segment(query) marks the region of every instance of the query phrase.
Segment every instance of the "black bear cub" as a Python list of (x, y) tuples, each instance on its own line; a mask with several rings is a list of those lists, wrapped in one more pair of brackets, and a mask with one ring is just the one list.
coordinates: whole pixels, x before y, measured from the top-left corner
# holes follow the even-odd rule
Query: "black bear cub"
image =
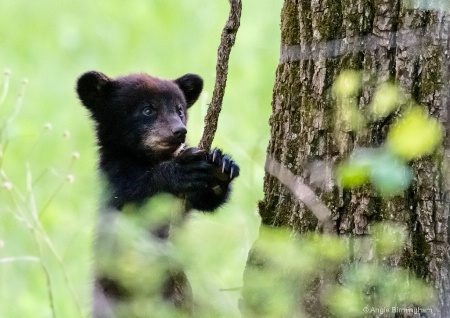
[[(175, 80), (165, 80), (145, 74), (133, 74), (116, 78), (110, 78), (100, 72), (92, 71), (82, 75), (78, 80), (76, 89), (81, 102), (90, 112), (96, 128), (99, 156), (99, 170), (106, 183), (106, 192), (101, 214), (121, 214), (127, 205), (142, 206), (152, 197), (161, 193), (167, 193), (183, 199), (188, 208), (212, 212), (226, 201), (230, 193), (230, 182), (240, 174), (238, 165), (218, 149), (208, 152), (192, 147), (184, 147), (186, 132), (187, 110), (196, 102), (203, 88), (203, 81), (198, 75), (187, 74)], [(125, 300), (130, 293), (113, 273), (96, 266), (94, 300), (94, 317), (117, 317), (113, 307)], [(160, 289), (160, 297), (176, 307), (189, 307), (189, 284), (181, 270), (168, 273)], [(163, 224), (151, 230), (152, 236), (164, 240), (169, 236), (169, 224)], [(99, 232), (104, 231), (109, 223), (102, 220), (99, 225)]]

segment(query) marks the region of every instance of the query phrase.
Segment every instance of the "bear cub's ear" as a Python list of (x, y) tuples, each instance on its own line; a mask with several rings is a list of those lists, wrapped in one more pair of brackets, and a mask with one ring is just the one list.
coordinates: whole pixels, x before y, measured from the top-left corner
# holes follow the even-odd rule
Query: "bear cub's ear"
[(102, 73), (95, 71), (90, 71), (85, 73), (78, 79), (76, 88), (79, 98), (85, 107), (91, 110), (95, 108), (101, 100), (104, 95), (105, 89), (108, 84), (111, 83), (111, 79)]
[(180, 88), (184, 94), (187, 105), (188, 108), (194, 104), (197, 100), (203, 88), (203, 81), (201, 77), (195, 74), (186, 74), (179, 78), (174, 81)]

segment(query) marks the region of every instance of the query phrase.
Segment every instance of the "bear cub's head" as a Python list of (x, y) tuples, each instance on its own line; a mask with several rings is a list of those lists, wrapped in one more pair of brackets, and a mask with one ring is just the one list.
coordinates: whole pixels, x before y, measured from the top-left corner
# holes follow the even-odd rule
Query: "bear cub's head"
[(187, 74), (173, 81), (158, 78), (145, 74), (133, 74), (116, 78), (110, 78), (99, 72), (91, 71), (82, 75), (77, 81), (77, 93), (83, 105), (89, 110), (96, 125), (97, 134), (100, 151), (115, 151), (120, 153), (133, 154), (140, 157), (161, 158), (170, 156), (185, 141), (186, 133), (187, 109), (193, 105), (198, 98), (203, 88), (203, 81), (198, 75)]

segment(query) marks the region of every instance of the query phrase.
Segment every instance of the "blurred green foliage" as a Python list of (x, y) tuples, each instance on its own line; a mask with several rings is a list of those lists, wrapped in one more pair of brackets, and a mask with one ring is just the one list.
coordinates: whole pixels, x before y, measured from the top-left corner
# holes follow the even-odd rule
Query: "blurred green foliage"
[[(300, 236), (285, 230), (262, 227), (259, 239), (252, 250), (250, 265), (246, 268), (244, 281), (243, 294), (245, 301), (240, 304), (246, 317), (289, 317), (295, 312), (296, 317), (318, 317), (326, 307), (334, 317), (364, 317), (367, 313), (366, 308), (383, 308), (421, 306), (430, 306), (434, 299), (433, 289), (417, 278), (410, 271), (399, 268), (392, 268), (385, 263), (386, 259), (403, 248), (407, 233), (406, 229), (394, 223), (382, 222), (373, 225), (370, 229), (370, 236), (353, 237), (353, 238), (312, 233)], [(322, 308), (311, 306), (316, 311), (306, 314), (305, 309), (310, 304), (320, 302), (326, 306)], [(365, 247), (357, 253), (355, 246)]]
[[(173, 0), (97, 1), (87, 2), (44, 0), (37, 2), (22, 0), (0, 0), (0, 68), (9, 69), (11, 74), (4, 102), (0, 106), (0, 124), (4, 124), (14, 111), (24, 78), (29, 80), (19, 111), (7, 129), (2, 129), (0, 168), (8, 176), (0, 179), (0, 249), (0, 301), (0, 317), (51, 317), (48, 290), (48, 281), (41, 265), (48, 270), (53, 296), (55, 313), (59, 317), (77, 317), (88, 314), (90, 304), (93, 229), (97, 221), (99, 184), (96, 172), (96, 152), (93, 128), (86, 112), (77, 100), (74, 89), (77, 77), (87, 70), (98, 70), (113, 76), (136, 72), (146, 72), (156, 76), (174, 78), (189, 72), (201, 74), (205, 81), (205, 89), (200, 101), (190, 110), (188, 139), (190, 144), (196, 145), (202, 133), (204, 117), (214, 84), (216, 55), (222, 29), (229, 12), (228, 1), (179, 1)], [(241, 24), (231, 56), (227, 90), (214, 144), (231, 153), (241, 167), (242, 174), (236, 183), (231, 202), (214, 216), (194, 214), (180, 243), (190, 246), (189, 255), (192, 261), (188, 272), (197, 298), (209, 299), (210, 306), (236, 313), (237, 292), (219, 290), (241, 285), (241, 277), (249, 247), (257, 232), (256, 202), (262, 197), (263, 166), (269, 134), (268, 119), (279, 49), (279, 19), (282, 0), (244, 1)], [(30, 211), (31, 197), (35, 203), (36, 220)], [(27, 166), (33, 181), (27, 186)], [(79, 159), (73, 163), (73, 152), (79, 153)], [(31, 227), (22, 221), (22, 216), (29, 219)], [(57, 255), (52, 252), (48, 242), (52, 244)], [(1, 76), (0, 86), (7, 82)]]
[(432, 154), (442, 142), (443, 136), (443, 127), (435, 118), (430, 117), (425, 108), (406, 98), (400, 88), (395, 84), (386, 82), (379, 85), (367, 109), (358, 110), (358, 95), (362, 87), (370, 84), (361, 82), (362, 74), (354, 70), (346, 70), (339, 75), (333, 86), (333, 92), (337, 105), (335, 115), (335, 132), (344, 131), (352, 131), (364, 133), (364, 129), (370, 124), (377, 124), (378, 121), (390, 116), (396, 119), (389, 129), (385, 142), (382, 146), (375, 148), (356, 148), (347, 159), (339, 164), (336, 169), (336, 175), (341, 186), (349, 188), (359, 187), (368, 182), (383, 196), (387, 198), (400, 194), (410, 185), (413, 173), (408, 163), (415, 159)]

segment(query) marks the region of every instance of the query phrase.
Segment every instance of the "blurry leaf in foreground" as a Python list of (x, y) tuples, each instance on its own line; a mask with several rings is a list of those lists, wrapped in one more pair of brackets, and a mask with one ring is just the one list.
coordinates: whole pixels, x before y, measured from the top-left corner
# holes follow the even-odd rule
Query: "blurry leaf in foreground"
[(378, 266), (373, 263), (368, 263), (364, 264), (358, 264), (358, 266), (353, 267), (349, 267), (344, 273), (344, 278), (347, 285), (352, 287), (353, 289), (360, 290), (364, 288), (364, 286), (377, 285), (379, 281), (383, 281), (385, 280), (383, 268)]
[(365, 118), (361, 112), (359, 111), (357, 103), (355, 98), (344, 98), (339, 100), (338, 99), (336, 118), (336, 126), (346, 131), (359, 130), (365, 126), (366, 122)]
[(355, 149), (347, 161), (339, 165), (336, 171), (338, 180), (339, 180), (342, 187), (352, 188), (360, 186), (369, 181), (370, 175), (371, 175), (372, 167), (377, 160), (380, 155), (380, 150), (372, 148), (359, 148)]
[(348, 257), (348, 251), (347, 246), (345, 241), (334, 236), (313, 234), (303, 244), (305, 248), (312, 248), (314, 254), (319, 254), (319, 258), (326, 258), (327, 262), (331, 260), (332, 261), (341, 261)]
[[(412, 272), (403, 269), (393, 268), (372, 263), (373, 264), (362, 264), (353, 267), (349, 267), (344, 272), (343, 279), (345, 287), (360, 297), (360, 299), (365, 305), (372, 304), (378, 307), (383, 307), (400, 306), (409, 303), (413, 303), (417, 306), (429, 305), (432, 301), (434, 296), (432, 288), (416, 278)], [(342, 307), (341, 316), (346, 317), (345, 307)], [(341, 292), (340, 287), (339, 289), (334, 292)]]
[(361, 73), (353, 70), (347, 70), (340, 73), (340, 74), (335, 81), (332, 89), (336, 97), (336, 105), (335, 124), (337, 131), (347, 131), (358, 130), (365, 126), (365, 119), (358, 108), (358, 104), (356, 99), (356, 95), (361, 87)]
[(352, 290), (344, 287), (334, 287), (334, 288), (326, 298), (331, 312), (338, 317), (360, 317), (363, 312), (364, 303), (363, 303), (359, 294)]
[(292, 236), (290, 232), (284, 229), (275, 229), (264, 227), (261, 230), (259, 239), (256, 241), (255, 246), (259, 255), (274, 267), (297, 275), (306, 276), (321, 270), (320, 263), (328, 265), (334, 265), (334, 262), (338, 262), (347, 257), (347, 250), (346, 243), (342, 240), (334, 236), (312, 234), (299, 238)]
[(372, 166), (371, 173), (371, 182), (375, 189), (381, 194), (385, 196), (394, 196), (404, 191), (410, 184), (412, 177), (411, 168), (394, 156), (386, 152), (384, 155), (379, 156)]
[(361, 148), (354, 151), (347, 161), (339, 165), (336, 171), (337, 178), (342, 186), (348, 188), (353, 188), (361, 186), (370, 180), (374, 188), (380, 193), (385, 196), (392, 196), (400, 193), (408, 187), (411, 181), (412, 177), (411, 169), (403, 162), (388, 150), (367, 148)]
[(298, 240), (294, 239), (286, 229), (274, 229), (266, 227), (262, 227), (260, 233), (260, 238), (256, 241), (255, 246), (260, 254), (274, 266), (280, 269), (305, 273), (309, 273), (315, 269), (315, 260), (309, 253), (305, 253), (304, 250)]
[(383, 83), (377, 90), (373, 98), (370, 108), (371, 112), (377, 117), (386, 117), (397, 107), (400, 94), (399, 88), (395, 85), (391, 83)]
[(340, 74), (334, 83), (333, 87), (333, 91), (338, 97), (345, 98), (355, 95), (361, 86), (361, 74), (354, 70), (346, 70), (340, 73)]
[(345, 188), (353, 188), (361, 186), (369, 180), (370, 172), (370, 166), (364, 163), (358, 161), (350, 160), (341, 164), (337, 167), (336, 174), (338, 179), (341, 186)]
[(427, 285), (424, 281), (416, 278), (414, 274), (407, 270), (401, 269), (395, 269), (383, 275), (386, 278), (384, 287), (385, 291), (381, 303), (389, 306), (402, 304), (403, 303), (413, 303), (419, 306), (428, 306), (434, 302), (435, 293), (432, 287)]
[(286, 280), (282, 272), (276, 269), (252, 267), (246, 269), (246, 279), (243, 290), (243, 295), (245, 302), (240, 305), (246, 317), (288, 317), (295, 306), (296, 296), (300, 286), (294, 284), (295, 280)]
[(393, 253), (398, 250), (404, 245), (406, 237), (406, 231), (403, 226), (386, 222), (374, 224), (373, 231), (373, 238), (375, 243), (375, 247), (377, 254), (385, 255)]
[(437, 146), (442, 142), (442, 127), (436, 119), (430, 118), (426, 111), (418, 107), (414, 107), (402, 118), (397, 123), (393, 125), (388, 134), (387, 139), (387, 143), (390, 149), (397, 154), (407, 160), (411, 160), (432, 153)]

